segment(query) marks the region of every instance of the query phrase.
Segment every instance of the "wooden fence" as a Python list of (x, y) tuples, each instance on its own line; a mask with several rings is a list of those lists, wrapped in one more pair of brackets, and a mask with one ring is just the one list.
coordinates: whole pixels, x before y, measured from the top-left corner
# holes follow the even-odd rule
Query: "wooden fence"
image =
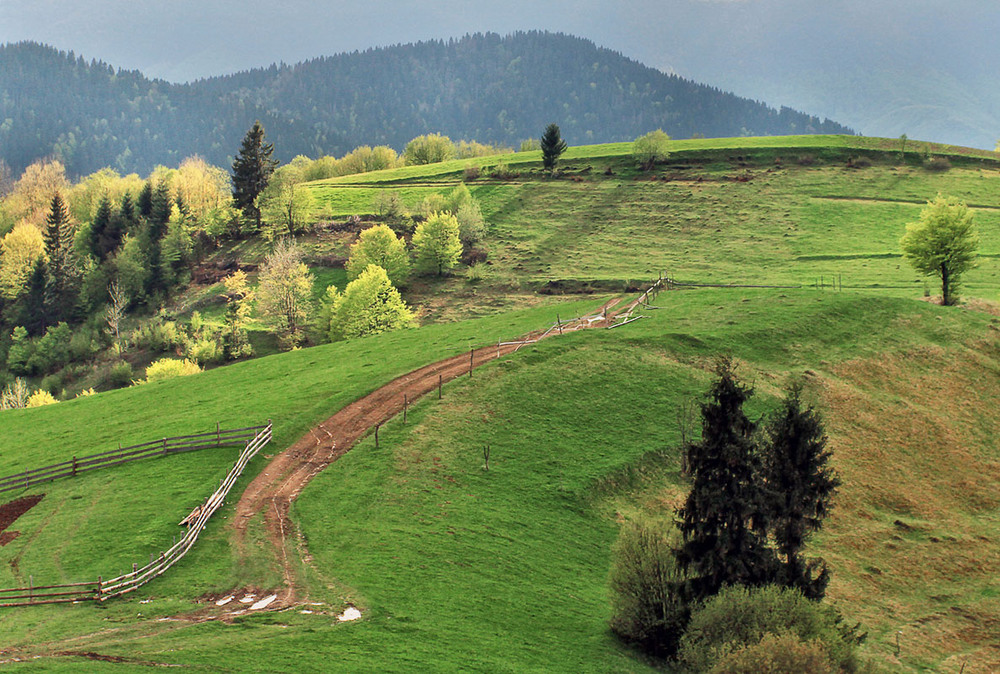
[[(181, 559), (195, 543), (213, 513), (222, 506), (229, 492), (251, 459), (271, 440), (273, 425), (269, 422), (266, 426), (252, 428), (257, 430), (248, 442), (230, 471), (217, 490), (192, 512), (188, 529), (184, 536), (167, 550), (141, 568), (134, 564), (131, 572), (105, 581), (100, 575), (96, 581), (89, 582), (42, 586), (34, 586), (32, 581), (28, 587), (0, 589), (0, 607), (7, 607), (87, 601), (101, 601), (133, 591), (163, 573)], [(224, 432), (218, 431), (218, 437), (224, 437)], [(205, 436), (186, 436), (186, 438), (200, 438)], [(244, 432), (249, 429), (237, 429)]]
[(0, 492), (29, 487), (63, 477), (75, 476), (79, 473), (128, 462), (152, 457), (241, 443), (253, 438), (265, 426), (257, 426), (239, 429), (221, 430), (218, 426), (215, 432), (161, 439), (92, 455), (80, 457), (74, 456), (71, 460), (32, 470), (0, 478)]

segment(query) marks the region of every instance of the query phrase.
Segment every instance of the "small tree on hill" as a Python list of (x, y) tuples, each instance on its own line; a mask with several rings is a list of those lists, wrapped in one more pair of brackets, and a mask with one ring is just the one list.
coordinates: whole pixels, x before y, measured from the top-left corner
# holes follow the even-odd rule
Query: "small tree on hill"
[(413, 314), (408, 308), (397, 290), (393, 287), (385, 270), (372, 263), (354, 280), (347, 284), (344, 293), (339, 293), (333, 285), (328, 288), (327, 296), (330, 303), (330, 321), (329, 338), (333, 341), (373, 335), (413, 326), (415, 322)]
[(357, 279), (370, 265), (376, 265), (385, 270), (391, 283), (396, 286), (404, 285), (410, 273), (410, 262), (405, 242), (400, 238), (386, 225), (377, 225), (361, 231), (357, 242), (351, 246), (349, 259), (346, 268), (349, 280)]
[(634, 142), (632, 156), (639, 164), (643, 170), (648, 171), (652, 170), (656, 163), (665, 161), (670, 155), (669, 146), (670, 136), (660, 129), (658, 129), (637, 138)]
[(799, 590), (810, 599), (822, 599), (829, 579), (829, 570), (821, 559), (803, 560), (802, 551), (807, 537), (821, 527), (840, 481), (829, 464), (831, 453), (826, 446), (827, 441), (819, 414), (811, 407), (803, 408), (801, 401), (801, 385), (790, 387), (781, 406), (769, 419), (764, 437), (763, 460), (763, 481), (769, 497), (769, 527), (780, 557), (779, 583)]
[(457, 265), (462, 252), (459, 223), (455, 216), (442, 213), (433, 213), (426, 221), (417, 226), (412, 239), (417, 269), (422, 272), (440, 275)]
[(738, 383), (731, 360), (723, 358), (715, 368), (718, 378), (711, 387), (708, 401), (701, 405), (702, 437), (698, 442), (688, 442), (684, 449), (691, 482), (691, 490), (679, 514), (683, 543), (678, 551), (678, 562), (688, 575), (682, 591), (689, 602), (702, 600), (715, 594), (725, 585), (758, 586), (770, 581), (774, 577), (775, 563), (774, 552), (767, 547), (766, 502), (757, 481), (760, 473), (758, 458), (754, 443), (755, 424), (747, 418), (742, 407), (752, 394), (752, 389)]
[(455, 158), (456, 154), (456, 147), (449, 137), (436, 133), (419, 136), (411, 140), (404, 149), (404, 160), (407, 165), (419, 165), (442, 162)]
[(272, 326), (283, 343), (290, 347), (300, 343), (311, 312), (311, 292), (314, 278), (302, 260), (303, 256), (301, 248), (292, 241), (282, 239), (277, 242), (261, 267), (258, 279), (257, 298), (257, 309), (262, 318)]
[(244, 138), (238, 154), (232, 165), (232, 192), (234, 204), (258, 230), (261, 225), (261, 213), (257, 200), (268, 184), (272, 174), (279, 162), (271, 158), (273, 153), (273, 145), (265, 142), (265, 131), (259, 120), (255, 122)]
[(922, 275), (940, 277), (942, 290), (942, 304), (947, 305), (955, 304), (962, 274), (974, 268), (979, 238), (973, 220), (973, 214), (965, 204), (954, 198), (939, 196), (922, 210), (918, 221), (907, 224), (905, 233), (900, 241), (904, 255), (913, 267)]
[(551, 123), (545, 129), (540, 139), (540, 147), (543, 157), (543, 164), (544, 168), (550, 170), (554, 168), (559, 157), (564, 153), (567, 148), (566, 142), (561, 137), (560, 127), (556, 123)]

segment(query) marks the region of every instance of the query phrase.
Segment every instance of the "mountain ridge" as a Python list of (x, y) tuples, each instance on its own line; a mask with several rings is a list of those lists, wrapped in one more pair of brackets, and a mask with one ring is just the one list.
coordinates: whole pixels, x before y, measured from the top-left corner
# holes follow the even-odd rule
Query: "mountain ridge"
[(781, 135), (796, 133), (854, 133), (845, 126), (783, 107), (779, 109), (651, 68), (591, 41), (559, 33), (532, 31), (502, 35), (476, 32), (463, 37), (374, 48), (176, 84), (32, 42), (0, 44), (0, 155), (16, 171), (42, 156), (59, 156), (72, 174), (82, 175), (107, 166), (122, 172), (144, 172), (159, 164), (174, 164), (194, 153), (217, 165), (226, 165), (249, 124), (260, 118), (283, 162), (297, 155), (342, 154), (360, 145), (386, 144), (401, 150), (408, 140), (423, 133), (440, 132), (450, 136), (512, 146), (537, 135), (546, 123), (556, 120), (570, 144), (629, 140), (658, 127), (679, 138), (692, 136)]

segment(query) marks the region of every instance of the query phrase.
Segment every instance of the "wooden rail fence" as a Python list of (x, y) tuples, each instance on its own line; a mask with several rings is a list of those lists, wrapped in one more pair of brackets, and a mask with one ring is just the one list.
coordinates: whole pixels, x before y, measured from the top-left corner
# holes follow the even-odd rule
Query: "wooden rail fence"
[(254, 437), (264, 426), (224, 430), (217, 425), (216, 432), (165, 438), (101, 453), (80, 457), (73, 456), (71, 460), (3, 477), (0, 477), (0, 492), (17, 489), (26, 488), (63, 477), (75, 476), (83, 472), (137, 460), (170, 454), (197, 450), (244, 442)]
[[(108, 580), (100, 576), (96, 581), (43, 586), (34, 586), (33, 579), (27, 587), (0, 589), (0, 607), (9, 607), (87, 601), (103, 601), (133, 591), (163, 573), (181, 559), (195, 543), (212, 515), (222, 506), (229, 492), (249, 462), (272, 438), (272, 425), (270, 420), (267, 425), (235, 430), (228, 433), (255, 431), (230, 471), (217, 490), (193, 511), (187, 531), (181, 539), (141, 568), (134, 564), (131, 572)], [(174, 439), (202, 438), (206, 435), (197, 435)], [(218, 437), (223, 438), (226, 432), (217, 431)]]

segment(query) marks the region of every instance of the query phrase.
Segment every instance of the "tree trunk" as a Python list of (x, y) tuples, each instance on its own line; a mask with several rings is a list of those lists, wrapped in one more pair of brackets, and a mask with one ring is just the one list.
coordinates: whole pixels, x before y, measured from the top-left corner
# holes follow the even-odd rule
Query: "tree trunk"
[(951, 287), (948, 267), (944, 262), (941, 265), (942, 293), (942, 304), (948, 306), (952, 304), (951, 291)]

